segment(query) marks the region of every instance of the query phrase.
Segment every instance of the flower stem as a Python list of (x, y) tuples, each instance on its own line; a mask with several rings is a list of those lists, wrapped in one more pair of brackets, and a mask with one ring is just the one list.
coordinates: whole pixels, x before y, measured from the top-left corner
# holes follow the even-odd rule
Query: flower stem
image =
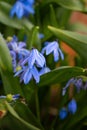
[(40, 114), (40, 109), (39, 102), (38, 93), (38, 89), (39, 89), (37, 85), (35, 83), (33, 84), (35, 87), (35, 98), (36, 108), (36, 112), (37, 118), (41, 128), (41, 130), (44, 130), (44, 128), (41, 123)]
[(36, 112), (39, 123), (40, 121), (40, 110), (39, 106), (38, 93), (38, 86), (36, 86), (35, 98), (36, 104)]

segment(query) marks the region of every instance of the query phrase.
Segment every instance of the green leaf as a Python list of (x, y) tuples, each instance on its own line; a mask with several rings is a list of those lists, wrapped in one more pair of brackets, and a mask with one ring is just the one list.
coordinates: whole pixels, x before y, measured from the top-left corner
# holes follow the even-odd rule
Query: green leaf
[[(58, 7), (56, 12), (57, 16), (57, 20), (58, 22), (59, 28), (66, 28), (67, 25), (68, 27), (70, 17), (72, 12), (72, 11), (66, 9), (61, 7)], [(54, 25), (54, 27), (55, 27), (55, 26)]]
[(72, 31), (76, 31), (81, 32), (87, 34), (87, 25), (84, 24), (79, 22), (75, 22), (75, 23), (68, 25), (68, 29)]
[(57, 27), (58, 27), (58, 25), (55, 13), (54, 9), (52, 5), (50, 5), (50, 17), (51, 25)]
[(25, 130), (23, 129), (29, 130), (29, 128), (28, 128), (18, 120), (15, 118), (9, 113), (7, 113), (1, 121), (1, 127), (0, 128), (2, 128), (4, 130), (4, 127), (6, 127), (6, 130)]
[(11, 104), (10, 106), (8, 102), (5, 102), (5, 104), (8, 110), (11, 114), (11, 116), (12, 114), (14, 118), (15, 117), (17, 119), (31, 130), (40, 130), (40, 129), (34, 126), (27, 122), (19, 116), (16, 112), (11, 106)]
[(0, 128), (2, 128), (4, 130), (26, 130), (24, 129), (29, 130), (33, 130), (29, 128), (24, 124), (22, 123), (18, 120), (16, 120), (18, 119), (13, 117), (15, 116), (13, 116), (8, 112), (4, 117), (4, 118), (0, 120), (1, 125), (0, 123), (1, 126)]
[(87, 60), (86, 52), (87, 50), (87, 36), (83, 34), (80, 34), (75, 32), (67, 31), (56, 28), (49, 26), (48, 25), (49, 30), (61, 40), (65, 42), (67, 43), (65, 44), (67, 44), (73, 48), (81, 57), (84, 62), (86, 62)]
[(0, 65), (3, 69), (7, 70), (12, 71), (12, 62), (9, 50), (6, 44), (6, 42), (1, 34), (0, 35)]
[(43, 0), (45, 1), (41, 4), (45, 5), (50, 3), (54, 3), (59, 5), (63, 7), (64, 8), (72, 10), (80, 11), (85, 12), (87, 12), (87, 8), (84, 3), (79, 0)]
[(45, 74), (42, 76), (41, 77), (40, 83), (37, 85), (41, 87), (42, 86), (49, 85), (50, 83), (50, 85), (58, 83), (61, 83), (69, 80), (70, 78), (75, 77), (80, 75), (84, 75), (85, 74), (85, 70), (83, 68), (77, 67), (63, 66), (64, 67), (60, 67), (54, 70), (53, 70), (50, 72), (46, 74)]
[(17, 112), (19, 116), (28, 122), (36, 126), (36, 127), (40, 127), (38, 128), (42, 127), (40, 123), (39, 123), (37, 119), (31, 111), (29, 107), (25, 104), (18, 102), (16, 102), (14, 108), (16, 112)]
[(4, 70), (0, 68), (1, 78), (2, 76), (3, 85), (5, 93), (6, 94), (10, 94), (8, 93), (15, 94), (21, 94), (19, 95), (23, 96), (23, 92), (22, 91), (21, 86), (17, 78), (13, 76), (13, 73), (8, 71), (4, 71)]

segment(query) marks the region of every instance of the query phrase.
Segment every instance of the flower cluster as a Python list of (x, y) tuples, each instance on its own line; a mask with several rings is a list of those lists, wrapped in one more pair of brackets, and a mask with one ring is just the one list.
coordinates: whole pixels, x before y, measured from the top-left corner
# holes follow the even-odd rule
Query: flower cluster
[(75, 114), (77, 110), (77, 104), (75, 99), (73, 99), (68, 103), (67, 107), (63, 107), (59, 112), (59, 117), (62, 121), (64, 119), (68, 116), (69, 112), (71, 114)]
[(15, 4), (13, 6), (10, 12), (10, 16), (13, 17), (16, 13), (16, 15), (20, 20), (24, 15), (25, 17), (28, 16), (30, 14), (34, 14), (34, 10), (33, 6), (34, 4), (34, 0), (17, 0)]
[(16, 76), (20, 77), (20, 82), (24, 81), (25, 84), (28, 84), (33, 77), (38, 84), (40, 80), (40, 76), (48, 72), (50, 72), (50, 70), (47, 66), (46, 64), (46, 60), (43, 54), (45, 53), (46, 50), (46, 55), (48, 55), (52, 53), (53, 53), (54, 59), (54, 61), (58, 61), (60, 56), (63, 61), (64, 57), (64, 56), (61, 50), (60, 49), (57, 41), (51, 42), (47, 42), (46, 46), (40, 51), (42, 52), (39, 52), (36, 48), (32, 48), (31, 50), (26, 49), (26, 43), (24, 42), (18, 42), (18, 40), (16, 36), (12, 36), (14, 37), (7, 43), (9, 44), (7, 44), (10, 51), (10, 53), (12, 57), (12, 62), (13, 68), (15, 75)]
[[(26, 45), (25, 42), (18, 42), (18, 40), (16, 36), (13, 36), (13, 38), (11, 38), (9, 42), (7, 42), (8, 47), (10, 51), (10, 53), (12, 57), (12, 63), (14, 72), (16, 72), (17, 63), (20, 61), (29, 54), (29, 51), (25, 49)], [(8, 37), (7, 41), (9, 39)]]
[(75, 86), (78, 93), (79, 92), (80, 92), (81, 89), (86, 90), (87, 88), (87, 80), (84, 84), (82, 78), (71, 78), (67, 83), (65, 87), (63, 88), (62, 95), (65, 95), (67, 89), (71, 84)]

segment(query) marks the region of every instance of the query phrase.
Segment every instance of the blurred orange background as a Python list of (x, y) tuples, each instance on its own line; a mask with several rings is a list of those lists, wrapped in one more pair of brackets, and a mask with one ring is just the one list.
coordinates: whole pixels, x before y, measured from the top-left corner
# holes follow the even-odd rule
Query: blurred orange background
[[(70, 19), (70, 23), (73, 23), (80, 22), (86, 25), (87, 25), (87, 14), (85, 14), (78, 12), (73, 12)], [(67, 45), (64, 43), (62, 43), (62, 48), (67, 55), (68, 53), (68, 57), (69, 65), (74, 66), (75, 65), (74, 61), (75, 55), (76, 57), (76, 52)]]

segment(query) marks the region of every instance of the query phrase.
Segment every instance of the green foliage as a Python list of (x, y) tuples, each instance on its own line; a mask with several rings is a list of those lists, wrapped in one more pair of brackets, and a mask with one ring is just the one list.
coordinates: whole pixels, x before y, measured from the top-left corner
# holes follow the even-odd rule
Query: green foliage
[(42, 86), (52, 84), (61, 83), (69, 80), (70, 78), (75, 77), (79, 75), (84, 75), (85, 74), (85, 70), (81, 68), (77, 67), (64, 66), (66, 67), (62, 66), (64, 67), (60, 67), (54, 70), (49, 73), (46, 74), (41, 77), (41, 82), (40, 80), (39, 86)]
[[(87, 91), (81, 90), (78, 94), (74, 86), (74, 90), (71, 88), (72, 84), (68, 89), (65, 96), (62, 96), (62, 89), (66, 84), (71, 77), (78, 78), (82, 78), (84, 85), (87, 80), (87, 68), (86, 70), (87, 62), (87, 58), (86, 54), (87, 48), (87, 25), (80, 23), (76, 23), (70, 24), (70, 18), (73, 12), (77, 11), (86, 15), (87, 11), (86, 0), (35, 0), (34, 6), (35, 14), (25, 18), (19, 19), (15, 16), (12, 19), (10, 16), (10, 11), (12, 7), (16, 0), (12, 1), (8, 0), (4, 1), (0, 0), (0, 82), (0, 92), (2, 95), (13, 94), (11, 95), (20, 94), (19, 98), (11, 101), (7, 101), (6, 98), (0, 98), (0, 129), (7, 130), (13, 130), (18, 129), (25, 130), (23, 129), (30, 130), (71, 130), (75, 129), (82, 130), (84, 125), (87, 126), (87, 104), (85, 99), (87, 98)], [(77, 54), (73, 58), (74, 66), (70, 66), (68, 59), (68, 55), (64, 51), (65, 60), (54, 63), (52, 55), (46, 56), (46, 60), (48, 67), (51, 66), (52, 70), (44, 75), (40, 76), (40, 81), (37, 85), (33, 79), (30, 83), (26, 85), (22, 82), (22, 83), (19, 82), (19, 78), (14, 77), (13, 69), (12, 64), (12, 60), (9, 49), (8, 50), (7, 44), (6, 37), (9, 37), (10, 34), (13, 35), (13, 34), (18, 36), (20, 42), (25, 40), (27, 44), (27, 49), (31, 49), (34, 47), (41, 51), (44, 45), (44, 42), (49, 41), (54, 41), (57, 39), (61, 47), (63, 41), (64, 42), (71, 47)], [(74, 115), (70, 115), (63, 120), (60, 120), (59, 115), (59, 111), (62, 107), (66, 107), (66, 105), (71, 98), (75, 98), (77, 102), (77, 107), (78, 105), (77, 111)], [(40, 33), (44, 35), (44, 38), (40, 39), (39, 36)], [(28, 37), (24, 40), (24, 36)]]

